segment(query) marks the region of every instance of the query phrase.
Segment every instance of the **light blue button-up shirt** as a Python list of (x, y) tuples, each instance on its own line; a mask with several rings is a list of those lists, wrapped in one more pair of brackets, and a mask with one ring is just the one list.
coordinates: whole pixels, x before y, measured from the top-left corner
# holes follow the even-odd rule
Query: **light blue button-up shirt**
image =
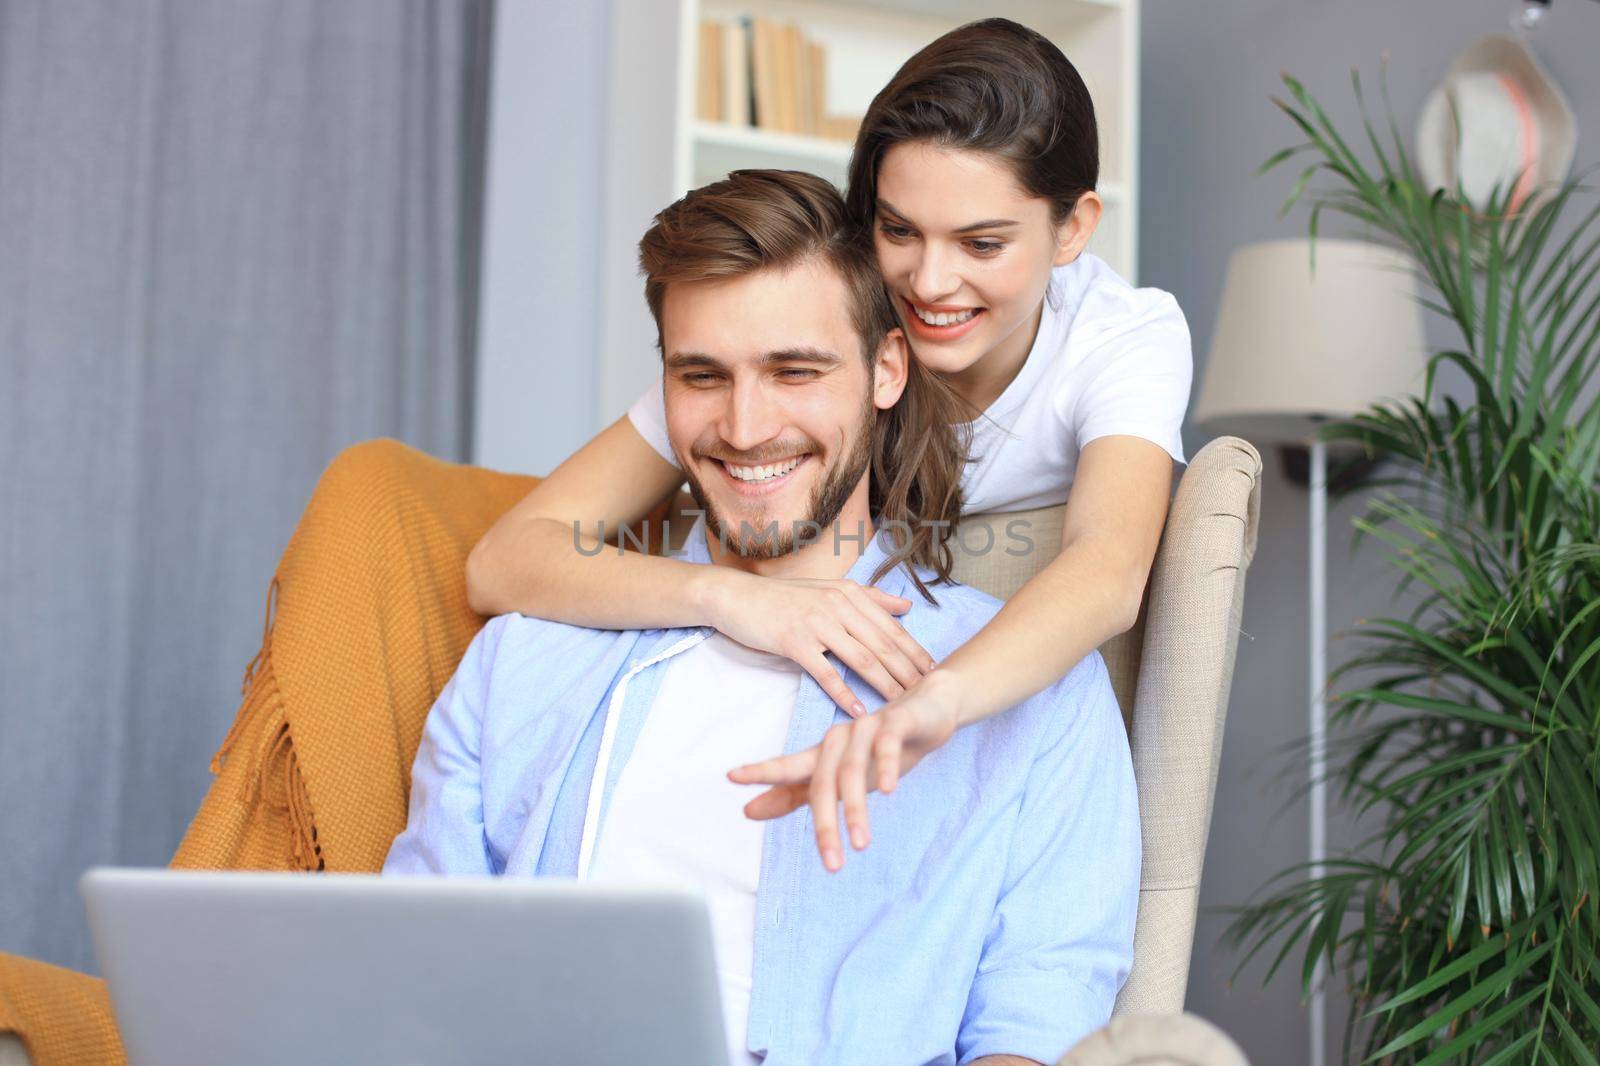
[[(1016, 707), (959, 731), (908, 774), (893, 795), (869, 795), (873, 844), (830, 875), (817, 855), (809, 807), (767, 824), (761, 858), (747, 1045), (771, 1066), (834, 1063), (964, 1063), (984, 1055), (1013, 1053), (1051, 1064), (1077, 1040), (1106, 1022), (1131, 964), (1140, 864), (1138, 809), (1127, 739), (1103, 661), (1092, 653), (1060, 681)], [(390, 847), (385, 873), (577, 876), (587, 817), (602, 831), (609, 797), (627, 762), (672, 654), (693, 644), (697, 630), (600, 631), (511, 614), (491, 619), (476, 637), (428, 717), (413, 769), (408, 825)], [(939, 661), (978, 631), (999, 608), (998, 600), (965, 586), (936, 586), (937, 607), (921, 599), (903, 568), (895, 568), (877, 586), (914, 603), (899, 621)], [(792, 753), (817, 744), (832, 723), (848, 720), (808, 675), (803, 674), (784, 750)], [(871, 538), (847, 576), (865, 585), (885, 555)], [(710, 564), (701, 523), (686, 541), (689, 561)], [(861, 678), (841, 671), (870, 712), (884, 702)], [(609, 715), (614, 715), (600, 786), (591, 793)]]

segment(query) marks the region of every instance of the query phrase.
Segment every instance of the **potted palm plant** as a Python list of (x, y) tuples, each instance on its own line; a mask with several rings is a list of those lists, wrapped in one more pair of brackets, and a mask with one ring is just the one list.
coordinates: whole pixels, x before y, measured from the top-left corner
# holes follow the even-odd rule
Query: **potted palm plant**
[[(1413, 588), (1411, 609), (1359, 624), (1360, 652), (1334, 674), (1331, 724), (1343, 739), (1329, 759), (1331, 783), (1370, 829), (1361, 845), (1314, 872), (1307, 864), (1283, 871), (1234, 916), (1226, 936), (1249, 958), (1269, 951), (1268, 981), (1298, 949), (1303, 995), (1319, 960), (1350, 989), (1355, 1006), (1344, 1044), (1346, 1059), (1400, 1063), (1596, 1063), (1600, 1036), (1600, 391), (1600, 211), (1579, 182), (1566, 183), (1511, 211), (1509, 190), (1477, 210), (1459, 196), (1425, 187), (1406, 152), (1385, 91), (1382, 127), (1374, 122), (1353, 74), (1362, 128), (1347, 139), (1300, 83), (1285, 74), (1288, 98), (1275, 101), (1306, 139), (1267, 160), (1263, 172), (1296, 158), (1306, 162), (1284, 206), (1309, 202), (1312, 245), (1323, 217), (1340, 218), (1407, 251), (1418, 264), (1432, 307), (1452, 323), (1460, 342), (1433, 355), (1422, 394), (1329, 428), (1329, 435), (1387, 461), (1358, 528), (1387, 545), (1400, 584)], [(1444, 367), (1456, 367), (1457, 384), (1446, 390)]]

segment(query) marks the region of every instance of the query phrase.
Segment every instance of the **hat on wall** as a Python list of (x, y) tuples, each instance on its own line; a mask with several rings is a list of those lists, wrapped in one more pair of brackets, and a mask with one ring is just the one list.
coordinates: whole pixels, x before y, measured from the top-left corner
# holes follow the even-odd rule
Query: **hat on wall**
[(1512, 189), (1508, 208), (1517, 210), (1538, 190), (1558, 183), (1568, 175), (1575, 155), (1577, 124), (1569, 101), (1524, 42), (1507, 34), (1491, 34), (1474, 43), (1453, 62), (1442, 82), (1426, 98), (1418, 119), (1416, 156), (1419, 173), (1431, 188), (1461, 189), (1467, 201), (1478, 207), (1486, 206), (1493, 188)]

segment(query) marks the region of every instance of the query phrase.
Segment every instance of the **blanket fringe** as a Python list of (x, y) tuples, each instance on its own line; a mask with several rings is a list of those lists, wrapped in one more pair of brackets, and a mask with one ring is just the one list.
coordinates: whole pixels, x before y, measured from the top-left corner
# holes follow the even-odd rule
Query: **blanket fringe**
[[(267, 594), (261, 644), (256, 654), (246, 666), (241, 684), (242, 706), (210, 765), (212, 774), (220, 773), (225, 762), (247, 728), (254, 724), (262, 707), (266, 705), (278, 706), (275, 678), (261, 678), (262, 673), (270, 673), (270, 658), (277, 599), (280, 586), (276, 573), (270, 582)], [(258, 748), (257, 759), (259, 764), (260, 753)], [(257, 775), (250, 773), (252, 779)]]
[(286, 798), (286, 811), (292, 827), (291, 842), (292, 854), (296, 865), (301, 869), (309, 871), (321, 871), (326, 868), (317, 837), (317, 831), (295, 751), (285, 724), (284, 739), (283, 786)]
[(217, 775), (231, 758), (238, 757), (248, 735), (255, 738), (240, 779), (239, 802), (250, 808), (265, 803), (288, 818), (292, 866), (311, 872), (325, 869), (308, 796), (271, 660), (272, 636), (279, 582), (276, 575), (269, 585), (261, 648), (246, 668), (241, 686), (242, 704), (234, 722), (212, 760), (210, 770)]
[(261, 647), (246, 667), (241, 686), (241, 696), (245, 695), (248, 691), (256, 671), (260, 665), (267, 661), (271, 648), (271, 639), (275, 621), (277, 599), (280, 589), (280, 581), (276, 573), (269, 584), (265, 609)]

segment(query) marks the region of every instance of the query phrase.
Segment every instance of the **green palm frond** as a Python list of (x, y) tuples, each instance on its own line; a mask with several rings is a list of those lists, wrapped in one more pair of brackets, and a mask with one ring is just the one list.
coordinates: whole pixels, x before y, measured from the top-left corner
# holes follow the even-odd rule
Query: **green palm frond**
[(1424, 304), (1453, 323), (1460, 343), (1433, 356), (1420, 396), (1362, 412), (1325, 434), (1386, 461), (1356, 532), (1385, 545), (1400, 587), (1415, 604), (1408, 616), (1370, 619), (1357, 628), (1363, 646), (1330, 679), (1355, 684), (1334, 699), (1331, 783), (1363, 820), (1378, 823), (1350, 854), (1328, 861), (1318, 875), (1306, 863), (1284, 871), (1236, 913), (1226, 935), (1243, 950), (1240, 968), (1269, 949), (1268, 981), (1299, 948), (1301, 990), (1308, 991), (1318, 958), (1348, 983), (1359, 1005), (1345, 1046), (1362, 1060), (1413, 1064), (1600, 1063), (1600, 664), (1600, 206), (1580, 180), (1545, 190), (1513, 212), (1508, 190), (1476, 209), (1455, 193), (1427, 189), (1412, 165), (1383, 90), (1385, 125), (1373, 123), (1358, 75), (1351, 79), (1362, 117), (1359, 154), (1302, 84), (1285, 74), (1286, 98), (1275, 101), (1305, 139), (1266, 160), (1264, 174), (1293, 159), (1300, 168), (1284, 208), (1309, 203), (1312, 244), (1330, 216), (1411, 254), (1426, 289)]

